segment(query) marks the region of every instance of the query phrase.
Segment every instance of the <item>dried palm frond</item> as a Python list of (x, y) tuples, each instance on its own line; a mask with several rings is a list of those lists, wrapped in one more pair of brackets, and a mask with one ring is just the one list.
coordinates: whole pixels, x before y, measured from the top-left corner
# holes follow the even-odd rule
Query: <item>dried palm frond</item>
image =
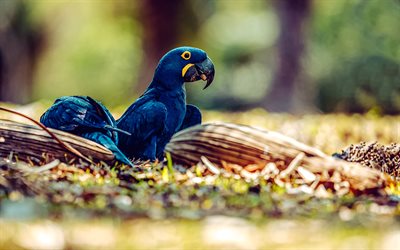
[[(67, 150), (62, 144), (46, 131), (39, 127), (32, 125), (24, 124), (0, 119), (0, 157), (7, 158), (11, 154), (18, 159), (29, 162), (33, 162), (36, 164), (40, 164), (51, 161), (55, 159), (59, 159), (65, 162), (70, 162), (77, 159), (77, 155), (72, 151)], [(94, 142), (72, 134), (53, 129), (48, 129), (60, 140), (65, 144), (74, 149), (80, 154), (93, 159), (93, 161), (98, 162), (103, 161), (109, 163), (114, 162), (114, 156), (111, 151)]]
[[(214, 123), (196, 126), (177, 133), (166, 147), (166, 152), (170, 153), (175, 163), (190, 166), (200, 163), (204, 165), (208, 172), (214, 174), (233, 174), (249, 179), (255, 179), (261, 176), (267, 180), (271, 180), (278, 184), (293, 187), (304, 184), (316, 191), (332, 186), (335, 191), (352, 190), (359, 191), (379, 189), (385, 187), (387, 183), (387, 178), (382, 172), (362, 166), (357, 163), (352, 163), (332, 158), (321, 151), (278, 133), (241, 125), (225, 123)], [(7, 158), (12, 153), (15, 158), (37, 164), (41, 164), (56, 159), (69, 163), (77, 159), (76, 155), (68, 150), (44, 130), (35, 126), (0, 119), (0, 157)], [(110, 164), (114, 161), (114, 155), (104, 147), (87, 139), (54, 129), (49, 130), (64, 143), (75, 149), (83, 155), (92, 159), (96, 162), (103, 161)]]
[(386, 177), (379, 171), (364, 167), (359, 164), (335, 159), (329, 156), (317, 149), (299, 142), (291, 138), (275, 132), (267, 131), (247, 126), (225, 123), (211, 123), (193, 127), (180, 132), (175, 135), (167, 146), (166, 151), (170, 153), (174, 162), (186, 165), (193, 165), (198, 163), (202, 157), (206, 157), (212, 164), (222, 169), (231, 164), (247, 168), (251, 170), (260, 172), (269, 167), (273, 164), (277, 169), (279, 174), (274, 175), (274, 178), (282, 179), (288, 177), (292, 172), (304, 177), (304, 179), (313, 179), (312, 175), (317, 175), (320, 183), (339, 183), (342, 181), (348, 182), (350, 189), (359, 191), (384, 187), (386, 184)]

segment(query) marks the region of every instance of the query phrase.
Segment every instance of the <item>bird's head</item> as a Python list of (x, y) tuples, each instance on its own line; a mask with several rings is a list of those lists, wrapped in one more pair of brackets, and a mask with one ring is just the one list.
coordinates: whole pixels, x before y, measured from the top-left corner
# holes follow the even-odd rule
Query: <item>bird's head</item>
[(207, 88), (213, 81), (215, 72), (213, 63), (204, 51), (200, 49), (191, 47), (178, 47), (165, 54), (160, 61), (155, 72), (153, 83), (155, 81), (167, 88), (181, 87), (184, 82), (192, 82), (200, 80), (208, 81), (203, 89)]

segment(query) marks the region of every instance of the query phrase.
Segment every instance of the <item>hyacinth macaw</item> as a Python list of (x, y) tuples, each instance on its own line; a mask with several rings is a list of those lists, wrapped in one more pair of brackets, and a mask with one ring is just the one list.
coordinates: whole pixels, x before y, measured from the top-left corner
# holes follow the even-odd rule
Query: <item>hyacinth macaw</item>
[(40, 122), (47, 127), (69, 132), (96, 142), (102, 145), (112, 151), (118, 161), (128, 165), (133, 166), (132, 162), (117, 148), (118, 140), (118, 133), (129, 135), (129, 133), (117, 128), (115, 120), (109, 111), (99, 102), (87, 96), (65, 96), (57, 99), (55, 102), (40, 118)]
[(200, 111), (196, 106), (190, 105), (186, 105), (186, 94), (184, 83), (197, 81), (201, 79), (207, 82), (204, 89), (208, 87), (213, 81), (215, 72), (213, 64), (211, 60), (203, 50), (191, 47), (179, 47), (170, 51), (162, 57), (155, 71), (153, 79), (144, 94), (137, 99), (125, 112), (117, 122), (117, 128), (128, 132), (132, 135), (121, 134), (118, 146), (128, 157), (144, 160), (150, 160), (161, 159), (163, 156), (164, 149), (174, 133), (191, 126), (201, 123), (201, 115)]

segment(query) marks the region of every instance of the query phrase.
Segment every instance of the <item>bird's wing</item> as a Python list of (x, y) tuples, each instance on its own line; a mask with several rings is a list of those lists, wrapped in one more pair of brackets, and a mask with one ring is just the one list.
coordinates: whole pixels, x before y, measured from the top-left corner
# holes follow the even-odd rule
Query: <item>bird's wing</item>
[[(146, 93), (141, 96), (132, 104), (128, 107), (128, 108), (123, 114), (117, 121), (117, 124), (122, 120), (128, 119), (126, 118), (132, 115), (131, 114), (139, 109), (144, 105), (149, 102), (150, 102), (154, 101), (158, 99), (158, 95), (157, 95), (156, 91), (151, 90), (147, 90)], [(119, 125), (116, 126), (120, 127)]]
[(135, 105), (135, 108), (130, 108), (117, 122), (118, 128), (129, 132), (132, 134), (132, 137), (139, 137), (144, 140), (150, 137), (151, 135), (164, 129), (167, 112), (165, 105), (160, 102), (154, 101), (149, 101)]
[(84, 119), (87, 109), (81, 102), (74, 97), (62, 97), (57, 99), (53, 105), (40, 117), (40, 122), (46, 126), (49, 127), (65, 131), (73, 132), (77, 130), (81, 125), (79, 121)]
[[(116, 122), (114, 118), (111, 114), (106, 107), (99, 102), (88, 96), (74, 96), (63, 103), (76, 108), (75, 110), (66, 109), (66, 112), (70, 112), (72, 117), (74, 115), (74, 123), (79, 125), (80, 129), (102, 129), (110, 131), (110, 136), (117, 138), (117, 134), (115, 130), (119, 130), (116, 127)], [(84, 113), (84, 115), (81, 114)]]
[(40, 120), (45, 126), (69, 132), (80, 135), (89, 131), (98, 131), (102, 130), (108, 136), (116, 143), (118, 143), (118, 132), (126, 132), (118, 129), (114, 118), (104, 105), (88, 96), (66, 96), (58, 99), (55, 102), (42, 116)]
[(93, 107), (93, 111), (96, 111), (92, 114), (95, 115), (97, 115), (100, 119), (106, 122), (106, 124), (107, 124), (114, 127), (115, 125), (116, 127), (116, 122), (114, 118), (110, 112), (104, 105), (99, 102), (88, 96), (86, 98), (88, 101)]
[(55, 102), (42, 116), (40, 120), (46, 126), (66, 131), (74, 132), (83, 131), (90, 129), (103, 129), (108, 125), (115, 128), (115, 121), (114, 119), (106, 108), (91, 98), (83, 96), (67, 96), (57, 99)]
[(89, 115), (94, 117), (88, 117), (89, 120), (93, 120), (98, 121), (94, 123), (100, 128), (107, 130), (110, 134), (115, 142), (118, 142), (118, 132), (125, 132), (123, 131), (119, 131), (118, 127), (117, 129), (116, 121), (108, 109), (101, 103), (88, 96), (86, 98), (88, 102), (92, 105), (93, 109), (94, 112), (90, 113), (89, 114)]

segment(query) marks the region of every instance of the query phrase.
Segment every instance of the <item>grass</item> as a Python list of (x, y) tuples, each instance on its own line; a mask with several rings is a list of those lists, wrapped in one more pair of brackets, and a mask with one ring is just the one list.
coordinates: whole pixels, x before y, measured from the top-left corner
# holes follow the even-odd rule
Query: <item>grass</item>
[[(254, 181), (235, 177), (205, 175), (201, 166), (194, 166), (190, 170), (174, 164), (168, 154), (165, 163), (148, 163), (140, 165), (136, 170), (125, 166), (89, 165), (83, 162), (73, 165), (57, 164), (52, 168), (39, 172), (27, 173), (23, 165), (5, 160), (0, 161), (0, 226), (2, 233), (0, 237), (0, 248), (52, 248), (82, 249), (91, 248), (188, 248), (244, 248), (248, 249), (293, 248), (359, 248), (372, 249), (390, 247), (399, 243), (400, 226), (399, 183), (395, 182), (387, 191), (392, 195), (382, 196), (363, 195), (358, 197), (351, 194), (341, 196), (332, 195), (328, 198), (319, 198), (305, 192), (290, 193), (283, 187), (261, 180)], [(280, 114), (269, 114), (259, 109), (248, 112), (232, 113), (204, 112), (205, 121), (224, 121), (251, 125), (280, 132), (330, 153), (339, 151), (350, 144), (362, 141), (379, 141), (382, 145), (400, 141), (400, 117), (380, 117), (374, 114), (348, 116), (340, 114), (295, 116)], [(44, 110), (40, 104), (25, 107), (25, 113), (36, 118)]]

